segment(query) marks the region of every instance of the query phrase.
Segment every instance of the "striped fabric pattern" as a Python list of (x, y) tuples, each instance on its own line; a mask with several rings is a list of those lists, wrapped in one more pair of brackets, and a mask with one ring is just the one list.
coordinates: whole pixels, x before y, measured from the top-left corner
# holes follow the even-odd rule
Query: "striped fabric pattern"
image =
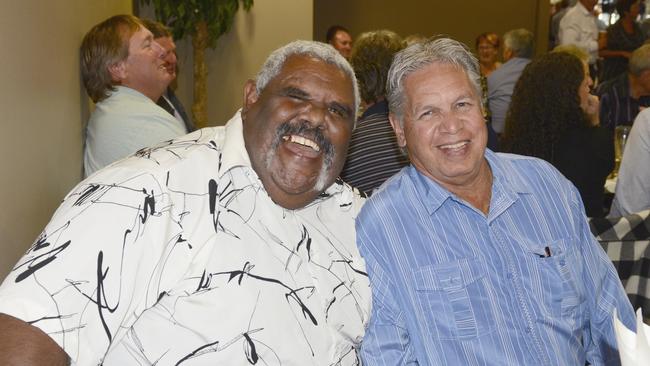
[(365, 204), (357, 221), (357, 241), (366, 263), (373, 293), (373, 312), (362, 346), (364, 366), (413, 365), (586, 365), (619, 365), (611, 319), (612, 310), (616, 308), (626, 326), (635, 329), (634, 313), (611, 262), (591, 233), (576, 189), (549, 164), (534, 158), (488, 152), (486, 156), (494, 176), (489, 215), (485, 215), (410, 167), (394, 177)]
[(386, 102), (382, 101), (375, 104), (364, 113), (357, 123), (352, 135), (347, 159), (341, 175), (343, 180), (363, 192), (369, 195), (387, 179), (409, 164), (408, 158), (401, 152), (396, 140), (396, 137), (388, 119), (388, 107)]

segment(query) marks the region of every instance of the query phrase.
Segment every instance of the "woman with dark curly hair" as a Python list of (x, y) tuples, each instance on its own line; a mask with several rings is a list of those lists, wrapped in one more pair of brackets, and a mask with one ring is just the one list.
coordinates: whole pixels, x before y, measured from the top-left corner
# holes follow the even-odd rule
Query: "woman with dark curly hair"
[(581, 60), (576, 55), (565, 52), (554, 52), (542, 56), (532, 61), (524, 70), (515, 87), (506, 120), (505, 134), (502, 149), (507, 152), (538, 157), (551, 163), (578, 188), (584, 204), (587, 215), (591, 217), (600, 217), (604, 216), (603, 203), (603, 188), (606, 178), (614, 166), (614, 156), (613, 137), (609, 131), (598, 126), (598, 98), (588, 93), (592, 83), (586, 62)]

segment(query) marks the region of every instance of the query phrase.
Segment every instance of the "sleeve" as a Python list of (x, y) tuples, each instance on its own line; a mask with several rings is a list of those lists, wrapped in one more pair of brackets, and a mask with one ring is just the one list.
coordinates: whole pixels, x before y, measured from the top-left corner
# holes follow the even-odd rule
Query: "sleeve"
[(182, 246), (176, 246), (181, 230), (174, 219), (173, 206), (165, 189), (155, 176), (110, 168), (97, 173), (92, 179), (100, 179), (111, 184), (94, 183), (88, 180), (81, 183), (69, 193), (45, 229), (14, 267), (0, 287), (0, 311), (18, 318), (41, 329), (63, 348), (75, 364), (99, 364), (111, 344), (120, 339), (141, 313), (156, 302), (160, 294), (170, 283), (170, 273), (164, 267), (183, 257)]
[(361, 347), (361, 356), (364, 366), (418, 365), (413, 351), (403, 313), (395, 301), (396, 297), (392, 290), (391, 280), (385, 271), (381, 267), (370, 250), (371, 246), (364, 245), (370, 240), (361, 227), (357, 227), (357, 239), (360, 251), (365, 260), (371, 284), (372, 294), (372, 313)]
[(579, 276), (586, 299), (586, 321), (583, 330), (583, 337), (587, 361), (592, 365), (620, 365), (612, 319), (613, 309), (616, 308), (622, 322), (630, 329), (635, 329), (635, 314), (624, 290), (613, 264), (591, 232), (577, 192), (573, 187), (572, 195), (573, 219), (577, 224), (579, 239), (579, 254), (578, 258), (582, 260)]
[(612, 210), (612, 211), (622, 215), (632, 214), (650, 208), (650, 170), (648, 167), (648, 160), (650, 157), (650, 111), (642, 111), (637, 117), (634, 123), (627, 140), (623, 157), (620, 168)]

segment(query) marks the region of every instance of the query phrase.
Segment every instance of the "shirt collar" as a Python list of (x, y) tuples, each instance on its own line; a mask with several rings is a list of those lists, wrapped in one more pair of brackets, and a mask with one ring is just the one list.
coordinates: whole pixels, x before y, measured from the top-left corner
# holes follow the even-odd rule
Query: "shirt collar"
[[(520, 194), (528, 194), (531, 192), (528, 187), (512, 169), (510, 160), (503, 159), (493, 152), (486, 148), (484, 156), (490, 166), (493, 175), (492, 194), (490, 209), (490, 216), (497, 214), (496, 210), (501, 211), (501, 207), (506, 207), (516, 200)], [(415, 188), (418, 192), (420, 197), (426, 197), (426, 209), (430, 215), (434, 213), (449, 199), (461, 202), (458, 198), (442, 186), (420, 172), (411, 164), (407, 169), (407, 173), (415, 183)]]
[(219, 176), (220, 178), (227, 172), (233, 168), (238, 167), (248, 167), (252, 168), (251, 162), (248, 154), (246, 150), (243, 135), (243, 123), (241, 117), (241, 108), (235, 114), (225, 125), (225, 136), (222, 149), (222, 157), (221, 166), (219, 170)]

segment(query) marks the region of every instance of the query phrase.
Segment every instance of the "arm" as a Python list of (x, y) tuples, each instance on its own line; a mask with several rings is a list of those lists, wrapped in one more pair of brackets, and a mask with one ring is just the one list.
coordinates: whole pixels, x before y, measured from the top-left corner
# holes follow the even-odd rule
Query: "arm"
[[(361, 356), (364, 366), (384, 366), (407, 365), (417, 365), (418, 363), (415, 357), (403, 315), (395, 301), (395, 295), (391, 290), (392, 285), (390, 279), (364, 245), (360, 243), (360, 250), (365, 259), (371, 283), (373, 306), (371, 317), (361, 347)], [(359, 233), (357, 237), (361, 242)]]
[(579, 235), (579, 259), (583, 262), (578, 266), (581, 270), (578, 278), (582, 281), (583, 293), (586, 298), (585, 303), (585, 316), (587, 320), (583, 329), (584, 346), (587, 360), (591, 365), (618, 365), (620, 361), (613, 326), (612, 317), (613, 309), (616, 308), (620, 319), (629, 329), (636, 329), (634, 312), (611, 261), (593, 236), (590, 230), (579, 200), (579, 196), (574, 188), (572, 195), (573, 207), (573, 218), (578, 225)]
[(0, 313), (0, 352), (0, 365), (22, 365), (27, 366), (31, 365), (46, 366), (62, 366), (69, 365), (69, 359), (66, 353), (47, 335), (43, 331), (20, 320), (5, 314)]

